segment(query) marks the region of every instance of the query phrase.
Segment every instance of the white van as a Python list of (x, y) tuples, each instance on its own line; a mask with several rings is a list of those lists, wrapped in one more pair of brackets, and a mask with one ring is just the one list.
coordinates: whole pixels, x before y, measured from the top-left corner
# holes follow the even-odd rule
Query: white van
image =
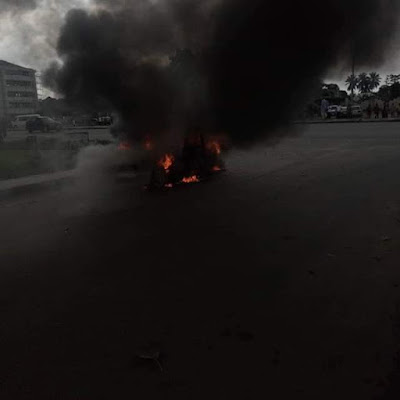
[(40, 116), (39, 114), (30, 114), (28, 115), (22, 115), (16, 116), (14, 120), (11, 123), (12, 128), (18, 130), (25, 130), (26, 128), (26, 123), (29, 119), (37, 117), (41, 117)]

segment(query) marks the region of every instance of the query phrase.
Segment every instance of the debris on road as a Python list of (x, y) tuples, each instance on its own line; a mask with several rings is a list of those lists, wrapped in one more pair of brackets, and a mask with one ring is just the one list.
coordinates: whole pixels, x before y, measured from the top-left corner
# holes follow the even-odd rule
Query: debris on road
[(155, 363), (162, 373), (163, 372), (164, 372), (160, 359), (161, 354), (159, 351), (155, 351), (157, 352), (147, 353), (141, 354), (137, 356), (139, 359), (152, 362)]

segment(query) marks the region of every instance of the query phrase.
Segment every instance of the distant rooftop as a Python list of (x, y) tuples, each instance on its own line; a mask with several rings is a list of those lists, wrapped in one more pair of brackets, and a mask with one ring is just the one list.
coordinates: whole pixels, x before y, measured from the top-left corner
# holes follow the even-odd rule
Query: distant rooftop
[(34, 71), (33, 69), (24, 67), (14, 64), (8, 62), (3, 60), (0, 60), (0, 67), (8, 67), (21, 69), (30, 71)]

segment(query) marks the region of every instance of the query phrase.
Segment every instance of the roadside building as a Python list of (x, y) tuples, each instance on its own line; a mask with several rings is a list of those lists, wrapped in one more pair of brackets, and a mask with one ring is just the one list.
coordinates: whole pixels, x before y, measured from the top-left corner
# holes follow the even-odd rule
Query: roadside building
[(35, 70), (16, 65), (2, 60), (0, 60), (0, 120), (4, 120), (9, 121), (17, 115), (26, 114), (32, 114), (37, 112), (38, 106), (38, 97)]

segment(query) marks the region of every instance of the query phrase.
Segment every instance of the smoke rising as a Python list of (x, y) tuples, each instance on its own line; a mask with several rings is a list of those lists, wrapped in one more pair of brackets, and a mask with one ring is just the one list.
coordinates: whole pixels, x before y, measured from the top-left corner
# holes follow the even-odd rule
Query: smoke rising
[(146, 135), (182, 135), (191, 130), (228, 133), (234, 143), (239, 145), (251, 143), (261, 139), (290, 119), (307, 96), (310, 87), (332, 67), (345, 64), (350, 67), (353, 56), (358, 67), (367, 66), (372, 68), (384, 62), (385, 50), (393, 35), (398, 19), (400, 2), (396, 0), (309, 0), (305, 2), (294, 0), (271, 1), (261, 0), (226, 0), (202, 1), (198, 0), (116, 1), (98, 0), (98, 11), (72, 10), (68, 14), (58, 42), (58, 53), (63, 65), (51, 65), (46, 74), (46, 84), (71, 99), (93, 103), (102, 102), (114, 107), (122, 116), (126, 133), (139, 140)]
[(37, 0), (1, 0), (0, 3), (0, 13), (3, 12), (14, 10), (28, 9), (32, 9), (36, 8), (37, 4)]
[[(174, 136), (170, 132), (183, 132), (182, 121), (186, 120), (186, 114), (194, 114), (191, 110), (192, 104), (199, 104), (196, 100), (201, 95), (202, 89), (194, 90), (200, 78), (195, 66), (197, 62), (191, 52), (177, 52), (174, 63), (170, 58), (178, 48), (195, 48), (205, 41), (204, 37), (207, 33), (207, 29), (199, 29), (200, 21), (204, 26), (207, 12), (201, 1), (191, 2), (189, 10), (185, 3), (135, 1), (122, 8), (123, 3), (113, 2), (113, 12), (103, 9), (93, 13), (80, 9), (72, 10), (68, 14), (58, 42), (58, 53), (63, 62), (62, 67), (54, 63), (45, 73), (45, 83), (71, 100), (102, 105), (107, 104), (118, 110), (124, 120), (124, 130), (138, 140), (149, 135), (157, 135), (163, 138)], [(181, 57), (184, 61), (186, 83), (181, 78), (182, 69), (179, 64)], [(102, 6), (108, 4), (103, 1)]]
[(209, 69), (207, 74), (211, 82), (211, 97), (215, 104), (218, 127), (227, 131), (239, 142), (255, 139), (290, 118), (307, 95), (308, 89), (332, 67), (345, 62), (350, 69), (353, 54), (358, 67), (365, 66), (375, 67), (384, 61), (385, 49), (393, 34), (399, 11), (399, 2), (391, 0), (378, 0), (364, 1), (352, 0), (326, 1), (310, 0), (306, 2), (290, 1), (253, 1), (245, 3), (239, 0), (223, 3), (219, 11), (217, 28), (212, 43), (207, 63)]
[(0, 58), (17, 64), (35, 69), (39, 71), (46, 69), (49, 65), (49, 61), (57, 58), (56, 47), (60, 29), (64, 22), (66, 13), (72, 8), (77, 7), (90, 7), (90, 0), (0, 0)]

